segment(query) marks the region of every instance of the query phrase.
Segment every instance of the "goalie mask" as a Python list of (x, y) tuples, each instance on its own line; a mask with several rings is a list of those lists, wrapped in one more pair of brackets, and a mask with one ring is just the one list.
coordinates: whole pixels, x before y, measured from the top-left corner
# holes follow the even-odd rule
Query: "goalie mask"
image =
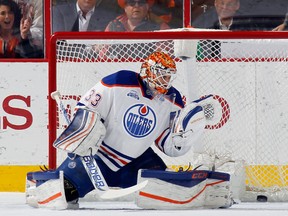
[(168, 54), (161, 52), (155, 52), (148, 56), (148, 57), (142, 65), (141, 68), (140, 75), (142, 79), (148, 86), (151, 90), (156, 90), (156, 93), (165, 94), (167, 93), (168, 89), (172, 86), (172, 82), (176, 77), (176, 65), (174, 61)]

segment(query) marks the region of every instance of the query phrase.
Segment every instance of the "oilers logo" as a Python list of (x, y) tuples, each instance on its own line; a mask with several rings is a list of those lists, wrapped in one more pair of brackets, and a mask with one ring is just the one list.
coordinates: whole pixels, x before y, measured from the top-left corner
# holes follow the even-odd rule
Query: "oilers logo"
[(152, 108), (143, 104), (136, 104), (129, 108), (126, 112), (124, 116), (123, 122), (125, 130), (132, 136), (137, 138), (141, 138), (146, 136), (150, 134), (154, 129), (156, 125), (156, 116)]

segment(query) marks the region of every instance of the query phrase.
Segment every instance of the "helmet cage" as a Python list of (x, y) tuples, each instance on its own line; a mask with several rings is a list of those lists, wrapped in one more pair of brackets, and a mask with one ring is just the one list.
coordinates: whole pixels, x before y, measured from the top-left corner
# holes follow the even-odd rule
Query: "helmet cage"
[(165, 94), (169, 91), (168, 90), (172, 85), (173, 80), (176, 78), (176, 65), (174, 61), (168, 54), (161, 52), (155, 52), (150, 55), (142, 64), (140, 72), (140, 75), (143, 81), (145, 82), (152, 92), (156, 93)]
[(147, 80), (150, 87), (153, 87), (160, 93), (163, 94), (165, 94), (172, 85), (173, 80), (176, 78), (176, 69), (174, 68), (163, 68), (156, 64), (149, 67), (150, 75), (148, 75)]

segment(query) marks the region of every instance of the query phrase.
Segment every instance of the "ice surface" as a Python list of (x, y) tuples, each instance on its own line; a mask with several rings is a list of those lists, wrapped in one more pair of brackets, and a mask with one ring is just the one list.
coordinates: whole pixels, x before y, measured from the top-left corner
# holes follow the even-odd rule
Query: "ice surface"
[(0, 216), (5, 216), (75, 216), (139, 216), (185, 216), (222, 216), (288, 216), (288, 203), (242, 203), (234, 205), (230, 209), (188, 210), (144, 210), (139, 208), (132, 202), (94, 202), (80, 201), (80, 210), (63, 210), (61, 211), (45, 209), (35, 209), (25, 204), (25, 197), (24, 193), (10, 193), (2, 192), (0, 195)]

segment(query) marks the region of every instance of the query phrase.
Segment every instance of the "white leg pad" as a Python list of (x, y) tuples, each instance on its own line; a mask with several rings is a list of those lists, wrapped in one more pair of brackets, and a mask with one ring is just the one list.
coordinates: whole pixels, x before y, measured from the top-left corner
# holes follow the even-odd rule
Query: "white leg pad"
[[(144, 209), (187, 209), (210, 208), (230, 207), (232, 205), (230, 188), (229, 185), (229, 174), (223, 173), (224, 179), (218, 178), (221, 174), (221, 173), (217, 176), (213, 175), (215, 172), (207, 171), (198, 171), (194, 173), (190, 172), (191, 176), (189, 178), (189, 172), (177, 173), (161, 171), (155, 171), (158, 173), (155, 178), (147, 175), (143, 177), (140, 170), (138, 181), (148, 180), (148, 184), (136, 194), (136, 205)], [(162, 176), (159, 179), (158, 176)]]
[(74, 209), (79, 207), (79, 203), (67, 203), (65, 195), (64, 186), (64, 178), (63, 171), (60, 171), (59, 175), (59, 179), (51, 179), (49, 180), (37, 187), (36, 186), (35, 182), (26, 179), (26, 203), (31, 206), (37, 208), (45, 208), (61, 210), (66, 209)]
[(136, 205), (141, 208), (146, 209), (162, 209), (166, 210), (177, 209), (191, 209), (201, 207), (204, 205), (205, 193), (201, 193), (201, 190), (206, 186), (206, 180), (200, 183), (196, 186), (188, 190), (186, 188), (172, 184), (166, 182), (158, 179), (149, 179), (148, 185), (143, 190), (139, 191), (136, 197)]
[(216, 183), (220, 181), (219, 180), (211, 179), (207, 179), (207, 186), (205, 192), (205, 202), (204, 207), (207, 208), (228, 208), (232, 206), (233, 204), (232, 193), (230, 189), (230, 181), (225, 181), (220, 183)]

